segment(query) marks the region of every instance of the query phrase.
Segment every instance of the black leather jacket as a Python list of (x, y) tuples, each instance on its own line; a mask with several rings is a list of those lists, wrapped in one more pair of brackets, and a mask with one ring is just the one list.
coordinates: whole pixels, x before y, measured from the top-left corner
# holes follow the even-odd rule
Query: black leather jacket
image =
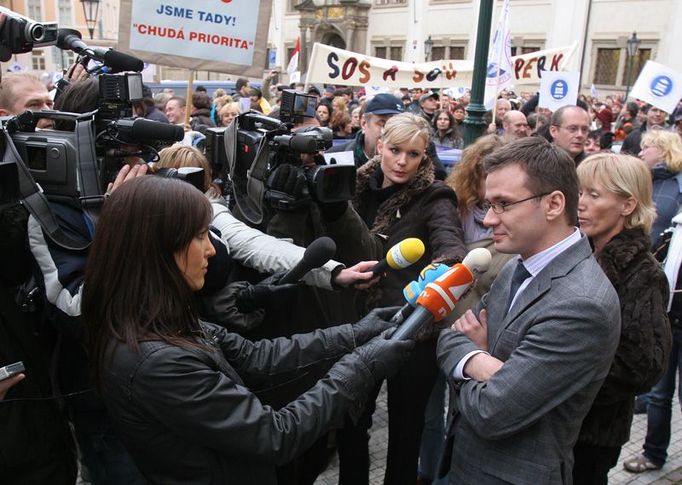
[[(333, 427), (340, 427), (347, 411), (356, 416), (361, 410), (368, 391), (376, 384), (368, 369), (356, 355), (348, 352), (356, 346), (352, 325), (344, 325), (288, 338), (252, 342), (213, 324), (201, 323), (205, 334), (196, 340), (202, 347), (178, 347), (159, 341), (142, 342), (137, 353), (120, 341), (112, 341), (107, 353), (112, 359), (105, 369), (102, 392), (120, 435), (138, 467), (151, 483), (176, 484), (276, 484), (275, 466), (289, 461), (312, 445), (316, 439)], [(281, 384), (307, 368), (323, 361), (336, 362), (324, 378), (302, 396), (279, 410), (263, 405), (250, 389)]]

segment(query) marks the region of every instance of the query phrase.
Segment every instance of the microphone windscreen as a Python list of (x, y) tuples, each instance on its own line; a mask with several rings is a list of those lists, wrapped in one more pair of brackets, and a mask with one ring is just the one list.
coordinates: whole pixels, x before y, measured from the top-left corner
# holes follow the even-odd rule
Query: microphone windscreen
[(317, 268), (325, 264), (334, 256), (336, 249), (336, 244), (331, 238), (324, 236), (313, 241), (305, 250), (302, 260), (309, 268)]
[(104, 54), (104, 63), (108, 66), (112, 68), (113, 72), (128, 71), (134, 71), (139, 72), (144, 69), (144, 64), (142, 60), (133, 56), (111, 49), (108, 49)]
[(308, 153), (314, 153), (318, 150), (317, 147), (317, 142), (315, 138), (311, 136), (295, 136), (290, 139), (289, 148), (295, 152)]
[(71, 41), (74, 36), (78, 38), (78, 39), (82, 39), (82, 35), (78, 30), (74, 29), (62, 28), (58, 29), (57, 47), (63, 50), (71, 50)]
[(492, 257), (490, 251), (485, 248), (475, 248), (468, 253), (462, 262), (463, 265), (473, 272), (480, 273), (487, 271), (491, 263)]
[(425, 251), (425, 247), (422, 241), (417, 238), (407, 238), (391, 248), (387, 254), (386, 259), (389, 266), (393, 269), (402, 269), (407, 267), (414, 263), (422, 257)]
[(178, 125), (174, 125), (157, 121), (149, 120), (142, 118), (136, 118), (133, 123), (132, 128), (132, 135), (135, 140), (151, 140), (174, 141), (181, 141), (184, 137), (184, 130), (182, 126)]
[(406, 300), (409, 304), (414, 306), (418, 297), (428, 283), (432, 282), (445, 273), (450, 269), (446, 264), (438, 263), (428, 265), (422, 269), (417, 280), (411, 282), (403, 288), (403, 294)]

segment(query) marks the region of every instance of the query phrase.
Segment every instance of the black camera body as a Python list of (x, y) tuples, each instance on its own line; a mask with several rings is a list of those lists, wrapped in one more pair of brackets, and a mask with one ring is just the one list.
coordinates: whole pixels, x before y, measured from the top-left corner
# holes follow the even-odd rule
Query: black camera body
[(5, 21), (0, 31), (0, 61), (5, 62), (10, 60), (12, 54), (25, 53), (30, 51), (34, 48), (56, 45), (58, 36), (58, 28), (56, 22), (38, 22), (18, 14), (6, 8), (0, 7), (0, 13), (5, 14)]
[[(356, 167), (349, 165), (325, 165), (318, 153), (332, 147), (332, 132), (327, 128), (313, 127), (293, 132), (290, 124), (253, 112), (239, 115), (230, 127), (212, 130), (213, 134), (208, 135), (207, 145), (209, 160), (223, 179), (228, 177), (228, 168), (234, 196), (241, 213), (252, 224), (262, 224), (265, 203), (278, 210), (297, 210), (305, 206), (312, 200), (322, 203), (347, 201), (354, 195), (355, 187)], [(293, 168), (305, 183), (299, 194), (287, 193), (274, 184), (276, 171), (286, 165)], [(289, 97), (289, 106), (296, 106), (295, 98)], [(222, 144), (225, 149), (225, 157), (217, 150)], [(302, 96), (304, 100), (309, 97), (296, 92)]]

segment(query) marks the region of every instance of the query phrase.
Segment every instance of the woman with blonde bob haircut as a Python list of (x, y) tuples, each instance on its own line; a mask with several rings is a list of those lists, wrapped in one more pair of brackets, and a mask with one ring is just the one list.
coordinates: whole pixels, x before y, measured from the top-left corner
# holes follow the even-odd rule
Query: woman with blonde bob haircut
[(594, 256), (616, 290), (620, 301), (621, 319), (621, 331), (620, 340), (611, 369), (582, 425), (574, 451), (573, 483), (578, 484), (606, 484), (608, 472), (616, 463), (623, 444), (628, 441), (634, 406), (635, 396), (649, 390), (663, 375), (671, 347), (671, 336), (666, 314), (669, 291), (666, 277), (649, 250), (649, 231), (655, 216), (652, 198), (652, 185), (648, 169), (644, 162), (632, 156), (604, 153), (588, 157), (577, 168), (580, 185), (578, 216), (581, 231), (589, 237), (594, 249)]
[(682, 141), (678, 133), (658, 129), (660, 130), (649, 130), (643, 135), (641, 143), (642, 149), (638, 155), (647, 164), (651, 171), (651, 177), (653, 181), (653, 199), (656, 207), (657, 215), (651, 233), (652, 248), (656, 245), (661, 233), (671, 225), (672, 218), (676, 215), (682, 202)]
[(240, 107), (239, 103), (233, 101), (225, 103), (218, 111), (218, 117), (222, 127), (226, 127), (231, 123), (233, 119), (240, 115)]

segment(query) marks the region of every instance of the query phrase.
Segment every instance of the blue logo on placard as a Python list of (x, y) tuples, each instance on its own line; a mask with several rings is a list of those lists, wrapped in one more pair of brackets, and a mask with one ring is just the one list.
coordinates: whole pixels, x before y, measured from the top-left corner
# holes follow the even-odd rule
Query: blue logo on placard
[(558, 79), (551, 84), (550, 89), (550, 95), (556, 100), (561, 100), (567, 96), (568, 92), (568, 86), (567, 82), (561, 79)]
[(650, 90), (652, 94), (658, 97), (663, 97), (669, 95), (673, 88), (673, 82), (671, 78), (664, 75), (660, 75), (653, 79), (650, 85)]

